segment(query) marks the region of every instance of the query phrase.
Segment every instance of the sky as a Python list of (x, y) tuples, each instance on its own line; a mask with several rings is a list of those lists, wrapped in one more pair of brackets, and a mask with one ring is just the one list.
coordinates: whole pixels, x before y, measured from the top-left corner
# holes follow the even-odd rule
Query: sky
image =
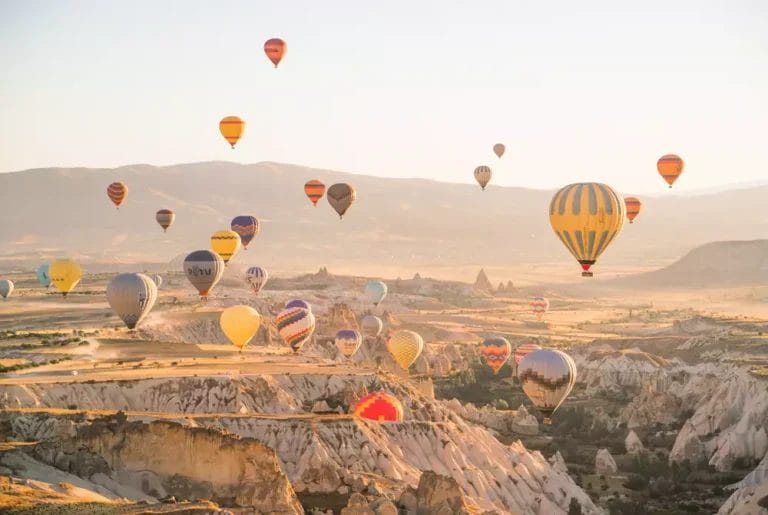
[[(0, 0), (0, 172), (55, 166), (113, 167), (137, 163), (159, 165), (218, 160), (244, 162), (272, 161), (389, 177), (423, 177), (452, 182), (472, 182), (475, 165), (491, 165), (495, 185), (552, 188), (583, 180), (603, 181), (625, 192), (662, 192), (666, 185), (656, 172), (655, 162), (662, 154), (677, 153), (686, 160), (686, 170), (674, 188), (683, 193), (727, 184), (768, 181), (768, 2), (762, 0), (530, 1), (512, 0), (367, 2), (358, 0), (242, 1), (215, 2), (135, 0), (129, 2)], [(234, 113), (247, 121), (246, 133), (233, 151), (218, 133), (218, 120)], [(263, 41), (278, 36), (288, 41), (288, 54), (276, 71), (263, 54)], [(507, 154), (499, 161), (490, 149), (496, 141), (506, 143)]]

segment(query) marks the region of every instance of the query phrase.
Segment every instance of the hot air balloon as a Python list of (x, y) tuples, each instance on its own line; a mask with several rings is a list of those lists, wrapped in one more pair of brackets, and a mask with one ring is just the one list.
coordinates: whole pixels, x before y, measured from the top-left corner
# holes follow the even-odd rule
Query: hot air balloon
[(534, 297), (530, 304), (532, 311), (540, 322), (548, 310), (550, 305), (548, 299), (538, 296), (539, 297)]
[(352, 409), (352, 412), (355, 416), (379, 422), (401, 422), (403, 419), (403, 407), (399, 400), (390, 394), (383, 392), (374, 392), (359, 399)]
[(127, 186), (121, 182), (113, 182), (108, 186), (107, 190), (107, 194), (110, 199), (118, 209), (122, 204), (127, 196), (128, 190)]
[(335, 338), (335, 344), (339, 351), (347, 358), (351, 357), (359, 348), (362, 342), (362, 336), (358, 331), (349, 329), (342, 329), (337, 332)]
[(153, 274), (149, 276), (155, 283), (158, 289), (160, 288), (163, 282), (163, 277), (158, 274)]
[(220, 121), (219, 128), (222, 135), (234, 150), (236, 144), (241, 137), (245, 129), (245, 122), (240, 118), (236, 116), (227, 116)]
[(255, 236), (259, 234), (260, 230), (260, 226), (259, 222), (255, 217), (247, 215), (242, 215), (234, 218), (231, 222), (231, 230), (237, 233), (240, 237), (243, 247), (247, 249), (248, 244), (252, 241)]
[(474, 177), (484, 191), (492, 176), (492, 171), (490, 167), (482, 165), (475, 168), (474, 173)]
[(321, 199), (325, 192), (325, 185), (320, 181), (316, 179), (312, 179), (306, 183), (304, 187), (304, 191), (306, 195), (316, 208), (316, 206), (318, 201)]
[(501, 143), (498, 143), (493, 146), (493, 150), (496, 155), (500, 158), (504, 155), (505, 151), (505, 145)]
[(46, 263), (39, 266), (36, 271), (36, 276), (39, 283), (43, 286), (47, 288), (51, 286), (51, 280), (49, 274), (49, 264)]
[(11, 281), (3, 278), (0, 282), (0, 295), (3, 299), (7, 299), (12, 293), (14, 289), (14, 283)]
[(344, 183), (338, 183), (328, 187), (327, 196), (328, 202), (339, 215), (341, 219), (351, 205), (355, 201), (356, 193), (353, 187)]
[(226, 265), (231, 259), (240, 250), (241, 244), (240, 235), (232, 230), (218, 230), (211, 237), (211, 249), (221, 257)]
[(156, 212), (156, 220), (159, 225), (163, 228), (164, 232), (172, 225), (175, 219), (175, 214), (173, 210), (167, 209), (161, 209)]
[(511, 344), (505, 338), (499, 337), (489, 337), (484, 340), (481, 345), (481, 354), (484, 358), (488, 366), (493, 370), (494, 374), (498, 374), (499, 370), (504, 366), (512, 352)]
[(269, 277), (267, 272), (264, 268), (256, 266), (248, 268), (246, 272), (246, 282), (250, 285), (254, 292), (254, 293), (258, 295), (267, 282)]
[(249, 306), (243, 305), (237, 305), (226, 308), (222, 313), (220, 317), (220, 326), (223, 332), (233, 345), (242, 350), (256, 334), (261, 324), (261, 316), (256, 310)]
[(399, 330), (391, 335), (386, 343), (387, 350), (391, 353), (395, 360), (402, 368), (407, 370), (416, 360), (424, 349), (424, 343), (422, 337), (416, 332), (408, 330)]
[(622, 229), (625, 215), (625, 207), (623, 201), (610, 186), (598, 183), (576, 183), (564, 187), (555, 194), (550, 205), (550, 223), (556, 235), (582, 266), (582, 276), (590, 278), (593, 274), (589, 269)]
[(214, 252), (207, 250), (199, 250), (191, 253), (185, 258), (184, 265), (184, 270), (187, 277), (192, 284), (199, 292), (202, 299), (206, 299), (211, 289), (216, 285), (223, 275), (225, 266), (224, 262), (220, 256)]
[(307, 310), (311, 312), (312, 311), (311, 304), (303, 300), (299, 299), (292, 299), (285, 304), (285, 308), (302, 308)]
[(374, 337), (378, 337), (383, 329), (383, 321), (378, 317), (374, 315), (370, 314), (363, 317), (361, 321), (361, 327), (364, 335)]
[(684, 163), (682, 159), (678, 156), (673, 154), (668, 154), (661, 157), (657, 162), (657, 169), (660, 174), (668, 184), (670, 189), (683, 171)]
[(50, 278), (53, 285), (66, 297), (69, 292), (76, 287), (82, 277), (82, 271), (79, 265), (74, 261), (67, 259), (55, 261), (51, 263), (48, 272)]
[(365, 289), (365, 293), (369, 301), (373, 303), (376, 307), (387, 296), (388, 289), (385, 283), (381, 281), (369, 281), (366, 285)]
[(525, 356), (534, 351), (542, 349), (540, 346), (534, 343), (524, 343), (526, 344), (519, 345), (515, 351), (514, 358), (515, 363), (519, 366), (520, 363)]
[(301, 347), (311, 336), (315, 328), (315, 318), (311, 311), (300, 307), (287, 308), (280, 312), (275, 320), (279, 334), (283, 339), (286, 345), (291, 347), (294, 353), (297, 353)]
[(626, 210), (626, 214), (627, 218), (631, 224), (636, 217), (639, 213), (641, 208), (641, 204), (640, 200), (634, 197), (627, 197), (624, 199)]
[(276, 68), (284, 56), (287, 51), (287, 45), (284, 40), (277, 38), (271, 38), (264, 43), (264, 52)]
[(123, 273), (114, 277), (107, 286), (106, 293), (107, 301), (115, 312), (123, 321), (131, 331), (143, 320), (153, 307), (157, 299), (157, 286), (153, 280), (145, 274), (137, 273)]
[(518, 368), (518, 377), (524, 392), (544, 417), (544, 424), (551, 424), (551, 417), (553, 413), (562, 403), (571, 391), (575, 383), (577, 373), (575, 364), (569, 355), (559, 350), (542, 349), (530, 353), (523, 359)]

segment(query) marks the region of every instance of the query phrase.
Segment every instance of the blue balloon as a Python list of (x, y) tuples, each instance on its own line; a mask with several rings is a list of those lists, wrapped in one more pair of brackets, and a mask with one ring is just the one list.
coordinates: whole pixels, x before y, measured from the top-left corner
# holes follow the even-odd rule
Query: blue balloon
[(48, 273), (49, 268), (49, 264), (46, 263), (39, 266), (36, 271), (36, 275), (37, 279), (42, 286), (46, 287), (50, 287), (51, 283), (52, 283)]
[(285, 306), (286, 309), (291, 308), (296, 308), (296, 307), (305, 309), (311, 312), (311, 305), (307, 302), (303, 300), (299, 299), (294, 299), (287, 302)]

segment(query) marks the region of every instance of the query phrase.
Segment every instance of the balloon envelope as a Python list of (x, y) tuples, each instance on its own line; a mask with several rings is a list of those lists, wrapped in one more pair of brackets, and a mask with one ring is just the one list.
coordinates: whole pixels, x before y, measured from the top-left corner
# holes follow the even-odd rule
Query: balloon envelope
[(160, 288), (163, 282), (163, 277), (158, 274), (153, 274), (149, 276), (155, 283), (158, 289)]
[(246, 281), (251, 287), (255, 294), (259, 294), (260, 292), (267, 282), (269, 277), (267, 270), (261, 267), (256, 266), (248, 268), (246, 272)]
[(337, 332), (335, 338), (335, 344), (339, 351), (347, 358), (351, 357), (359, 348), (362, 342), (362, 336), (358, 331), (349, 329), (342, 329)]
[(387, 296), (388, 289), (385, 283), (381, 281), (371, 281), (366, 284), (365, 291), (367, 298), (371, 302), (376, 306)]
[(255, 217), (248, 215), (242, 215), (234, 218), (231, 222), (231, 230), (237, 233), (240, 237), (243, 247), (247, 248), (248, 244), (252, 241), (255, 236), (259, 234), (260, 228), (259, 222)]
[(49, 268), (49, 274), (52, 284), (65, 296), (76, 287), (82, 277), (82, 271), (78, 263), (68, 259), (53, 261)]
[(485, 360), (486, 364), (493, 370), (494, 374), (498, 374), (499, 371), (508, 360), (512, 352), (511, 344), (505, 338), (499, 337), (488, 337), (481, 344), (481, 354)]
[(528, 354), (534, 351), (542, 349), (540, 348), (542, 347), (534, 343), (524, 343), (526, 344), (519, 345), (515, 351), (514, 359), (516, 364), (518, 367), (523, 358)]
[(659, 173), (668, 184), (670, 189), (671, 188), (683, 171), (684, 163), (680, 157), (674, 154), (668, 154), (661, 157), (657, 162), (657, 169)]
[(361, 325), (362, 331), (366, 336), (377, 337), (380, 335), (383, 329), (383, 321), (378, 317), (370, 314), (363, 317), (361, 321)]
[(294, 307), (285, 309), (279, 313), (275, 321), (280, 335), (287, 346), (291, 347), (294, 353), (297, 353), (301, 347), (311, 336), (315, 328), (315, 318), (311, 311), (300, 307)]
[(191, 253), (185, 258), (184, 265), (184, 271), (189, 281), (198, 291), (203, 299), (207, 298), (210, 291), (218, 282), (221, 278), (224, 272), (225, 265), (221, 257), (217, 254), (208, 250), (199, 250)]
[(219, 126), (220, 132), (234, 150), (236, 144), (243, 134), (245, 127), (245, 122), (237, 116), (227, 116), (221, 120)]
[(403, 407), (399, 400), (390, 394), (383, 392), (375, 392), (360, 398), (351, 411), (356, 416), (379, 422), (399, 422), (403, 420)]
[(560, 350), (542, 349), (530, 353), (523, 359), (519, 366), (518, 375), (523, 391), (542, 414), (546, 423), (551, 423), (551, 417), (553, 413), (562, 403), (571, 391), (575, 383), (576, 377), (576, 366), (570, 356)]
[(347, 184), (343, 183), (337, 183), (328, 188), (326, 195), (329, 203), (342, 219), (343, 216), (355, 200), (356, 194), (354, 188)]
[(504, 155), (505, 151), (505, 145), (501, 143), (498, 143), (493, 146), (493, 150), (496, 155), (500, 158)]
[(589, 269), (620, 232), (623, 226), (625, 215), (625, 204), (612, 188), (604, 184), (596, 183), (575, 183), (560, 189), (554, 196), (550, 205), (550, 222), (554, 231), (563, 244), (579, 262), (582, 268), (582, 276), (591, 277), (593, 273)]
[(641, 208), (641, 204), (640, 200), (634, 197), (627, 197), (624, 199), (626, 210), (626, 216), (630, 223), (632, 223), (639, 213)]
[(474, 171), (474, 177), (484, 191), (492, 176), (492, 171), (490, 167), (486, 166), (477, 166)]
[(239, 234), (231, 230), (218, 230), (211, 237), (211, 249), (220, 256), (226, 265), (236, 254), (237, 254), (241, 247), (241, 240)]
[(128, 188), (124, 183), (120, 182), (113, 182), (108, 186), (107, 191), (108, 196), (115, 206), (119, 208), (124, 201), (126, 197), (128, 192)]
[(157, 286), (153, 280), (145, 274), (137, 273), (123, 273), (114, 277), (107, 286), (106, 295), (108, 302), (117, 315), (121, 318), (128, 328), (132, 330), (145, 318), (155, 304), (157, 297)]
[(548, 299), (538, 296), (540, 297), (534, 297), (530, 304), (533, 312), (538, 320), (542, 320), (544, 316), (548, 310), (550, 305)]
[(287, 51), (287, 45), (284, 40), (277, 38), (271, 38), (264, 43), (264, 51), (268, 58), (274, 65), (276, 69)]
[(0, 295), (3, 299), (7, 299), (12, 293), (14, 289), (14, 284), (12, 281), (5, 279), (0, 280)]
[(424, 344), (422, 337), (416, 332), (408, 330), (399, 330), (391, 335), (386, 344), (387, 349), (392, 355), (397, 363), (404, 369), (408, 369), (417, 359), (423, 350)]
[(303, 300), (299, 299), (292, 299), (285, 304), (285, 308), (302, 308), (307, 310), (311, 312), (312, 311), (311, 304)]
[(233, 345), (242, 350), (257, 333), (261, 324), (261, 316), (256, 310), (249, 306), (243, 305), (237, 305), (226, 308), (222, 313), (220, 317), (220, 326), (223, 332)]
[(163, 228), (164, 232), (172, 225), (175, 220), (175, 214), (173, 210), (167, 209), (161, 209), (156, 212), (156, 222)]
[(313, 204), (315, 207), (320, 199), (321, 199), (325, 192), (325, 185), (320, 181), (316, 179), (312, 179), (306, 183), (304, 187), (304, 191), (306, 195)]
[(46, 263), (39, 266), (36, 271), (36, 277), (39, 283), (43, 286), (48, 287), (51, 285), (51, 281), (49, 273), (49, 264)]

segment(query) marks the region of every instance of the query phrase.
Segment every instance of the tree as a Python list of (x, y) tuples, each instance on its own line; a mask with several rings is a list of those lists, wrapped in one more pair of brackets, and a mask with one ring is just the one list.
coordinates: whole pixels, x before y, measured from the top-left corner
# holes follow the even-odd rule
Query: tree
[(570, 501), (568, 511), (568, 515), (582, 515), (582, 509), (580, 504), (578, 500), (574, 497), (572, 497)]

